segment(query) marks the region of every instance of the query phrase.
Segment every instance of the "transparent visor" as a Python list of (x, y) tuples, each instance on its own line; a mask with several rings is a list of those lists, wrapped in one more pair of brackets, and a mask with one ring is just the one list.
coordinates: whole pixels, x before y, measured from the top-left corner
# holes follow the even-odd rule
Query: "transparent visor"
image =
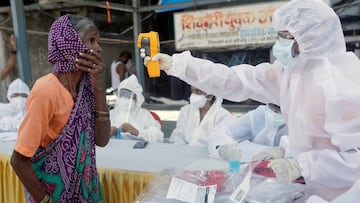
[(118, 108), (122, 113), (122, 123), (127, 122), (129, 122), (130, 113), (134, 104), (136, 103), (136, 94), (133, 92), (127, 89), (120, 89), (118, 92), (118, 98), (116, 103), (115, 108)]
[(136, 102), (136, 94), (135, 94), (131, 91), (127, 89), (120, 89), (118, 97), (121, 97), (135, 100)]

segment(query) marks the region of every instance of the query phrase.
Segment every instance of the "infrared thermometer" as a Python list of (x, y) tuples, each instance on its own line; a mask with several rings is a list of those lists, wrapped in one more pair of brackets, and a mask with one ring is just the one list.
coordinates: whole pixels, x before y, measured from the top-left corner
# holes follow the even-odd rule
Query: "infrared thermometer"
[[(145, 55), (148, 56), (152, 57), (159, 53), (160, 45), (159, 40), (158, 33), (154, 31), (149, 31), (151, 32), (144, 33), (140, 33), (138, 36), (138, 48), (146, 50), (145, 51)], [(150, 78), (159, 77), (160, 77), (160, 66), (159, 61), (153, 61), (149, 60), (147, 66), (147, 71)]]

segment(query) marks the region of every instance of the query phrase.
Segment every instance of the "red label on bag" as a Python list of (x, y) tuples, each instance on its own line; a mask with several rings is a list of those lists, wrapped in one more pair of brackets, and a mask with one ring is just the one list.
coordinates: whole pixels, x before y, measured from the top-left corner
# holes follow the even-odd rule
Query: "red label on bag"
[(276, 175), (270, 167), (267, 167), (267, 165), (271, 162), (266, 160), (267, 161), (260, 161), (255, 167), (254, 166), (253, 173), (261, 175), (267, 177), (275, 178), (276, 176)]

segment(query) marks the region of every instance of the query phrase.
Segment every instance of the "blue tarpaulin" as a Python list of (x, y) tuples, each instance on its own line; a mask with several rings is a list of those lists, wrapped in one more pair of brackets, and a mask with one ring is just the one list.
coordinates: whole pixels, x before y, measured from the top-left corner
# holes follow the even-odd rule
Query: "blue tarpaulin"
[[(173, 4), (180, 3), (193, 2), (193, 0), (159, 0), (159, 3), (157, 4), (162, 5)], [(185, 7), (173, 7), (169, 8), (165, 8), (156, 10), (156, 12), (163, 12), (177, 10), (187, 8)]]

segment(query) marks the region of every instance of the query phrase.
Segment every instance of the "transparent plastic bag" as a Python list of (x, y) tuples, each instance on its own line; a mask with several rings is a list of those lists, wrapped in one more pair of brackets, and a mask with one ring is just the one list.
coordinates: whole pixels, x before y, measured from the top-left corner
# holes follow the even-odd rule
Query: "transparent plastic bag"
[(180, 172), (180, 170), (176, 169), (168, 169), (163, 171), (156, 176), (152, 182), (150, 182), (140, 194), (134, 202), (134, 203), (153, 202), (162, 202), (166, 200), (166, 196), (172, 177)]
[(301, 202), (305, 202), (305, 199), (309, 196), (309, 192), (307, 186), (303, 184), (295, 183), (283, 183), (279, 182), (271, 178), (267, 178), (251, 188), (245, 199), (245, 203), (286, 203)]

